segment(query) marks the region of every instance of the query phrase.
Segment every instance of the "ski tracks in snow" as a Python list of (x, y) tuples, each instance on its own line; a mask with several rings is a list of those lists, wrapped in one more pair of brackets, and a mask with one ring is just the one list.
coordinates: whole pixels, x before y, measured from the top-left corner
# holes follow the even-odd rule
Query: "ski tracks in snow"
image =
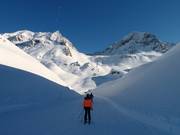
[(180, 131), (180, 126), (174, 125), (169, 121), (162, 121), (161, 119), (157, 119), (157, 117), (153, 117), (152, 115), (152, 117), (148, 116), (147, 115), (133, 110), (129, 110), (124, 108), (116, 103), (110, 99), (109, 98), (97, 95), (95, 96), (100, 99), (101, 99), (110, 104), (120, 113), (131, 118), (141, 122), (142, 123), (147, 124), (145, 125), (149, 125), (153, 127), (169, 133), (172, 135), (179, 135)]

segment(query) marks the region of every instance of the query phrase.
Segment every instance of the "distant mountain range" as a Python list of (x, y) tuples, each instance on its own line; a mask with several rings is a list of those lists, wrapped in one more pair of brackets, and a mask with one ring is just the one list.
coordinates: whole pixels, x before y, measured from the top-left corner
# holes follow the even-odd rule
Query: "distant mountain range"
[(134, 68), (152, 61), (156, 59), (160, 56), (165, 53), (175, 45), (174, 43), (170, 43), (161, 41), (154, 35), (150, 33), (144, 32), (135, 32), (131, 33), (126, 36), (120, 41), (113, 44), (102, 52), (95, 53), (91, 55), (84, 54), (78, 51), (73, 44), (58, 31), (53, 33), (49, 32), (33, 32), (25, 30), (23, 31), (19, 31), (12, 33), (5, 33), (1, 35), (23, 50), (28, 54), (32, 56), (45, 66), (51, 71), (55, 73), (65, 84), (63, 84), (76, 91), (82, 93), (88, 90), (95, 89), (96, 86), (108, 81), (114, 80), (121, 77), (127, 73)]

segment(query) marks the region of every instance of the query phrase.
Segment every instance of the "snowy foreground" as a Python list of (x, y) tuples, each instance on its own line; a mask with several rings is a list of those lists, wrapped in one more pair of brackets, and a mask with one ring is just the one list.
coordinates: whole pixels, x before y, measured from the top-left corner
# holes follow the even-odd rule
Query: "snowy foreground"
[[(82, 134), (91, 135), (113, 135), (117, 134), (128, 135), (180, 135), (180, 89), (180, 76), (179, 72), (180, 67), (180, 63), (178, 59), (180, 56), (180, 46), (178, 45), (166, 54), (154, 62), (145, 65), (135, 69), (120, 79), (100, 85), (95, 91), (94, 108), (92, 115), (93, 121), (91, 125), (83, 125), (82, 120), (82, 101), (83, 97), (63, 86), (58, 85), (58, 79), (57, 82), (53, 82), (51, 78), (45, 74), (47, 72), (42, 72), (39, 75), (36, 70), (25, 67), (27, 66), (22, 67), (16, 63), (12, 64), (16, 55), (10, 58), (7, 57), (3, 59), (0, 56), (0, 83), (1, 87), (0, 92), (0, 134), (3, 135), (84, 135)], [(8, 48), (9, 51), (5, 52), (6, 49), (2, 42), (0, 55), (3, 53), (8, 55), (13, 49)], [(31, 62), (35, 62), (36, 60), (30, 57), (28, 58), (32, 60)], [(45, 71), (45, 67), (40, 67)], [(14, 50), (18, 50), (18, 48), (14, 48)]]

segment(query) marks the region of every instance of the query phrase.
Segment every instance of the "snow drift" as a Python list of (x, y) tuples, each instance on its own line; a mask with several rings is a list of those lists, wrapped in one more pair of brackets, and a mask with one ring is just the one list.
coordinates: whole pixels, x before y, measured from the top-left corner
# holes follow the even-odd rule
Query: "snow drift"
[(180, 63), (178, 59), (180, 56), (180, 45), (178, 45), (175, 47), (165, 55), (160, 58), (154, 62), (145, 65), (133, 70), (128, 74), (122, 78), (118, 80), (110, 82), (100, 86), (96, 91), (96, 96), (103, 98), (111, 102), (114, 107), (118, 109), (122, 113), (124, 113), (130, 117), (138, 120), (144, 123), (166, 132), (170, 134), (174, 134), (178, 135), (180, 132), (180, 125), (179, 127), (180, 119), (180, 110), (179, 106), (180, 100), (180, 74), (178, 74), (180, 67)]
[(164, 56), (154, 62), (147, 64), (132, 71), (121, 79), (111, 82), (101, 86), (96, 90), (96, 94), (101, 94), (110, 98), (112, 97), (113, 100), (117, 100), (123, 105), (135, 107), (145, 108), (145, 110), (153, 110), (160, 111), (160, 110), (165, 113), (166, 112), (171, 115), (176, 113), (180, 111), (179, 107), (179, 101), (180, 91), (179, 89), (180, 85), (179, 80), (180, 82), (180, 74), (178, 74), (178, 72), (180, 68), (180, 63), (178, 59), (179, 56), (180, 58), (180, 46), (178, 45), (174, 48)]

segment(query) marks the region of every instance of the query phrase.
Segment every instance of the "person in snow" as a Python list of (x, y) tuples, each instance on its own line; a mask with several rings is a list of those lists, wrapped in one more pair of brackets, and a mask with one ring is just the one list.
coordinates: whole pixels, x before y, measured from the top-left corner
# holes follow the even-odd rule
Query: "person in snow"
[(84, 124), (88, 123), (87, 122), (87, 120), (90, 125), (91, 121), (91, 111), (93, 106), (93, 102), (90, 94), (87, 94), (85, 98), (84, 97), (83, 105), (85, 113), (84, 114)]

